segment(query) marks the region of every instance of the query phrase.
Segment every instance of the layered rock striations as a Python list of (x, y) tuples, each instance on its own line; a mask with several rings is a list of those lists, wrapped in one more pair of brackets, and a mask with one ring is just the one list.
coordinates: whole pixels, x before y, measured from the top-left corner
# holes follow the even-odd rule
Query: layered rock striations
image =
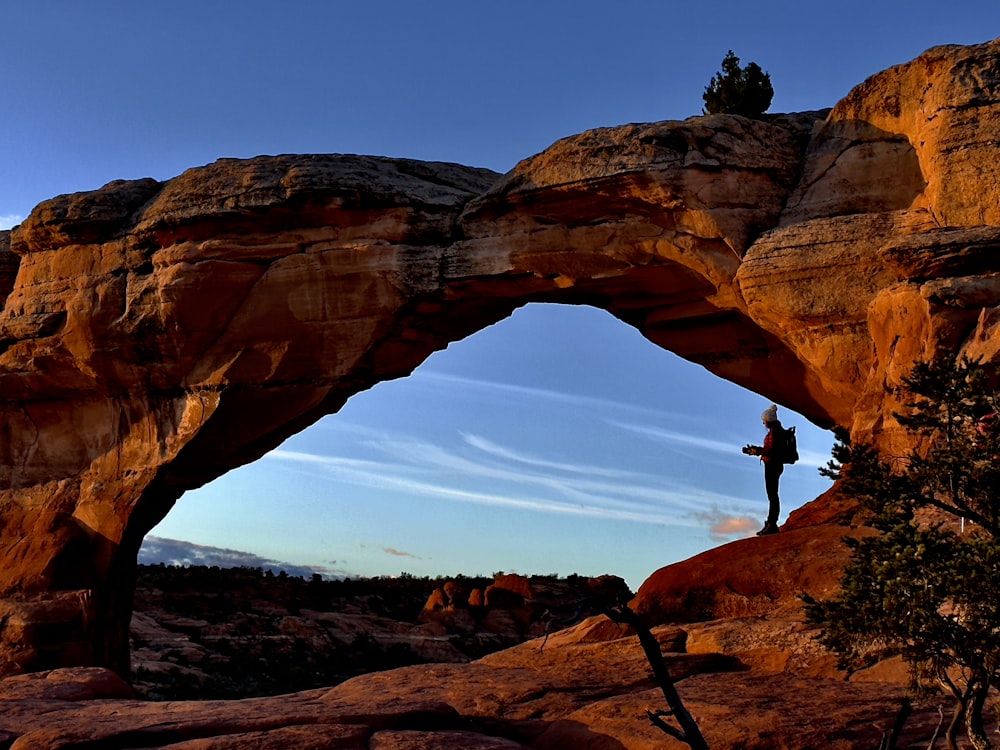
[(561, 141), (504, 175), (456, 165), (359, 156), (284, 156), (215, 162), (165, 182), (133, 180), (44, 202), (10, 234), (0, 233), (0, 404), (3, 428), (0, 434), (0, 673), (70, 665), (102, 665), (128, 673), (127, 629), (136, 554), (142, 539), (181, 494), (257, 457), (378, 381), (407, 375), (429, 355), (536, 300), (604, 307), (656, 343), (828, 426), (840, 425), (895, 450), (904, 439), (891, 417), (898, 380), (917, 360), (955, 352), (1000, 359), (1000, 178), (1000, 45), (999, 41), (972, 47), (942, 47), (868, 79), (829, 112), (771, 116), (761, 120), (722, 116), (595, 130)]

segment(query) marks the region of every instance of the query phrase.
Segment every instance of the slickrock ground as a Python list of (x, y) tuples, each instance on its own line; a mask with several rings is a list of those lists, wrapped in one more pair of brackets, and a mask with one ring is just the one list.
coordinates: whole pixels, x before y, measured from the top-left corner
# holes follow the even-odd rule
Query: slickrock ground
[[(180, 750), (231, 748), (404, 748), (408, 750), (460, 748), (592, 748), (632, 750), (684, 747), (647, 723), (644, 711), (666, 707), (634, 636), (608, 639), (608, 624), (595, 617), (542, 643), (539, 639), (468, 664), (425, 665), (360, 676), (335, 687), (270, 698), (223, 701), (148, 703), (131, 698), (128, 686), (107, 670), (77, 668), (12, 677), (0, 682), (0, 738), (6, 737), (12, 750), (77, 747), (160, 747)], [(748, 668), (738, 657), (759, 661), (762, 650), (778, 656), (785, 649), (811, 649), (808, 631), (796, 622), (771, 627), (765, 647), (759, 640), (728, 655), (692, 652), (692, 643), (704, 642), (706, 630), (745, 630), (739, 622), (710, 624), (687, 631), (668, 625), (655, 629), (685, 702), (713, 748), (874, 748), (893, 721), (903, 691), (898, 686), (875, 682), (848, 682), (838, 677), (810, 676), (769, 666)], [(901, 747), (924, 747), (939, 719), (934, 706), (923, 706), (911, 717)]]

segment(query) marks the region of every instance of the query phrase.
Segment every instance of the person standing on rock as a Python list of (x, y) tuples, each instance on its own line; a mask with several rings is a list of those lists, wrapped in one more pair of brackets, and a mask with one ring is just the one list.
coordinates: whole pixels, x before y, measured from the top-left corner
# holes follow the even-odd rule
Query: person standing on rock
[(783, 428), (777, 416), (777, 406), (773, 404), (760, 415), (767, 431), (762, 447), (748, 444), (742, 450), (746, 455), (759, 456), (764, 468), (765, 489), (769, 504), (769, 509), (766, 521), (763, 527), (756, 535), (760, 536), (778, 533), (777, 522), (780, 510), (779, 483), (784, 466), (783, 456), (780, 456)]

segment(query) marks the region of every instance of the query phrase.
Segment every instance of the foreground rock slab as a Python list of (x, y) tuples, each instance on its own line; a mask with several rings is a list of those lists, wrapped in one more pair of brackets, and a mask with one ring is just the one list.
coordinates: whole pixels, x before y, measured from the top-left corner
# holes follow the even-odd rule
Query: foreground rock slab
[[(336, 687), (268, 698), (222, 701), (148, 703), (135, 700), (122, 680), (103, 669), (67, 669), (0, 680), (0, 745), (16, 750), (85, 747), (148, 747), (193, 750), (218, 750), (224, 748), (462, 749), (505, 750), (509, 748), (635, 750), (683, 747), (649, 724), (644, 712), (665, 706), (634, 636), (593, 642), (590, 638), (608, 631), (595, 618), (571, 630), (522, 645), (469, 664), (422, 665), (357, 677)], [(725, 749), (874, 748), (894, 718), (903, 689), (888, 683), (845, 681), (842, 676), (802, 677), (789, 672), (749, 668), (730, 655), (682, 653), (686, 632), (673, 626), (655, 629), (686, 704), (699, 723), (711, 747)], [(919, 708), (908, 724), (902, 747), (923, 747), (939, 720), (934, 706)]]

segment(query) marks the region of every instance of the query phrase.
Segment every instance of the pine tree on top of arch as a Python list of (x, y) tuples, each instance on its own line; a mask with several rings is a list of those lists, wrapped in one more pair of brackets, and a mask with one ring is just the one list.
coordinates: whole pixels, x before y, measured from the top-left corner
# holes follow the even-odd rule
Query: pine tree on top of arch
[(769, 74), (763, 71), (757, 63), (751, 61), (745, 68), (740, 66), (740, 60), (730, 49), (722, 62), (722, 70), (713, 76), (703, 95), (705, 114), (734, 114), (750, 117), (759, 117), (770, 107), (774, 93)]

